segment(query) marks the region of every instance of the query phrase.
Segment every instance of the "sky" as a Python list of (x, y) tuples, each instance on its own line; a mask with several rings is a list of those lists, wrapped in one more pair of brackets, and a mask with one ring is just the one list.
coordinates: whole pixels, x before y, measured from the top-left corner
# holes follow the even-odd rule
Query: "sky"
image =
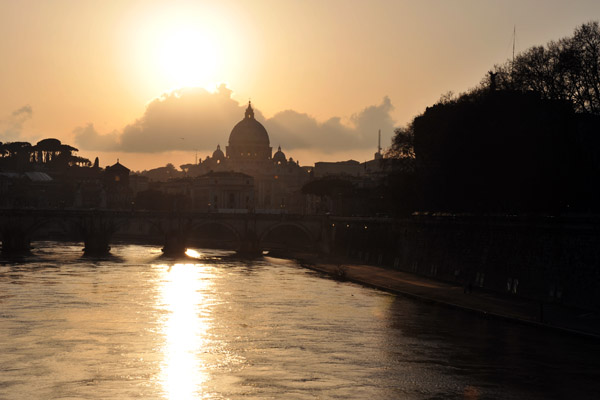
[(302, 165), (312, 165), (318, 161), (369, 160), (377, 150), (377, 132), (381, 129), (382, 147), (389, 147), (394, 128), (405, 125), (448, 92), (462, 93), (478, 85), (491, 67), (512, 58), (513, 30), (516, 52), (570, 35), (578, 25), (600, 19), (600, 1), (594, 0), (409, 0), (256, 0), (250, 1), (0, 0), (0, 142), (25, 141), (33, 143), (50, 136), (78, 148), (80, 156), (100, 159), (100, 166), (113, 165), (117, 159), (132, 170), (150, 169), (172, 163), (177, 166), (210, 156), (218, 144), (226, 147), (230, 131), (242, 117), (250, 99), (258, 120), (267, 128), (274, 151), (278, 146)]

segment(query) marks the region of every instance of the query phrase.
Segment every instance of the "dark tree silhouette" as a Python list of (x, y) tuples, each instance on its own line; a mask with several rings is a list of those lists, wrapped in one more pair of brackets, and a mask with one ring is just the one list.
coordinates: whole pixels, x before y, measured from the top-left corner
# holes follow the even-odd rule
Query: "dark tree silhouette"
[(179, 171), (175, 168), (173, 164), (169, 163), (163, 167), (160, 167), (149, 170), (142, 171), (141, 175), (145, 176), (154, 181), (166, 181), (170, 179), (181, 177), (183, 174), (183, 172)]
[(62, 144), (59, 139), (49, 138), (40, 141), (34, 146), (33, 150), (36, 162), (41, 163), (49, 163), (56, 159), (61, 152), (61, 148)]
[[(550, 42), (545, 46), (535, 46), (518, 55), (515, 59), (494, 67), (493, 74), (497, 88), (506, 90), (533, 91), (540, 93), (543, 98), (549, 99), (566, 100), (573, 104), (576, 111), (596, 114), (600, 114), (600, 28), (598, 22), (589, 22), (578, 27), (574, 32), (573, 36)], [(491, 86), (491, 74), (484, 78), (482, 84), (486, 87)]]
[(576, 121), (574, 113), (569, 103), (542, 99), (538, 94), (501, 91), (491, 92), (485, 91), (465, 95), (453, 102), (433, 106), (413, 121), (418, 185), (423, 198), (422, 209), (439, 211), (466, 212), (517, 212), (556, 213), (565, 208), (568, 203), (570, 189), (569, 176), (573, 173)]
[(415, 167), (414, 135), (413, 125), (411, 124), (404, 128), (396, 128), (394, 134), (390, 148), (385, 153), (385, 158), (394, 159), (396, 164), (401, 166), (395, 169), (405, 172), (413, 172)]
[(15, 170), (22, 171), (33, 170), (41, 166), (47, 171), (56, 170), (63, 170), (72, 167), (88, 167), (92, 164), (88, 159), (72, 154), (79, 150), (69, 145), (63, 144), (57, 139), (49, 138), (40, 141), (34, 146), (27, 142), (20, 142), (0, 143), (0, 166), (8, 170)]
[(1, 166), (9, 170), (15, 170), (20, 171), (27, 170), (31, 159), (32, 147), (30, 143), (26, 142), (11, 142), (2, 144), (3, 150), (3, 157)]
[[(414, 119), (408, 127), (397, 129), (386, 156), (413, 161), (416, 194), (413, 198), (416, 210), (463, 212), (535, 213), (554, 214), (564, 212), (600, 212), (600, 192), (596, 183), (600, 178), (600, 134), (600, 30), (598, 22), (589, 22), (578, 27), (572, 36), (543, 46), (532, 47), (506, 63), (495, 67), (486, 76), (479, 87), (458, 97), (450, 93), (441, 97), (439, 102)], [(393, 183), (398, 194), (400, 183)]]

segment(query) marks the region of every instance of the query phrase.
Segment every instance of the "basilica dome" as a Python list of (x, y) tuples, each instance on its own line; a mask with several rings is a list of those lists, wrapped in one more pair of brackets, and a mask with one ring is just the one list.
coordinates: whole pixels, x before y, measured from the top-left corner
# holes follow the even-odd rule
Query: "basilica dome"
[(254, 112), (249, 101), (248, 109), (246, 109), (245, 118), (236, 124), (232, 130), (229, 139), (229, 146), (241, 147), (252, 146), (269, 146), (269, 137), (267, 131), (261, 123), (254, 119)]
[(281, 164), (286, 162), (286, 158), (285, 154), (281, 151), (281, 145), (280, 147), (279, 145), (278, 150), (273, 156), (273, 161), (277, 163)]
[(216, 149), (213, 153), (212, 158), (216, 160), (220, 160), (221, 161), (225, 159), (225, 156), (221, 149), (220, 148), (220, 144), (219, 146), (218, 144)]
[(263, 125), (254, 119), (254, 112), (249, 101), (248, 107), (245, 112), (245, 118), (236, 124), (232, 130), (229, 139), (229, 144), (226, 148), (226, 158), (236, 160), (243, 162), (250, 161), (255, 161), (264, 162), (271, 159), (272, 148), (269, 145), (269, 137), (267, 132)]

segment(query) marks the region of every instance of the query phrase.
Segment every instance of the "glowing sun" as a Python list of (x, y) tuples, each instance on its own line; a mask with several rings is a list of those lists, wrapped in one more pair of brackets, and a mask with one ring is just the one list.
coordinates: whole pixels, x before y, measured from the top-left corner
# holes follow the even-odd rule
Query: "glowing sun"
[(217, 42), (210, 35), (194, 27), (182, 27), (166, 33), (161, 38), (158, 48), (158, 55), (160, 67), (165, 79), (174, 87), (192, 87), (197, 86), (206, 87), (213, 83), (217, 72), (219, 59)]

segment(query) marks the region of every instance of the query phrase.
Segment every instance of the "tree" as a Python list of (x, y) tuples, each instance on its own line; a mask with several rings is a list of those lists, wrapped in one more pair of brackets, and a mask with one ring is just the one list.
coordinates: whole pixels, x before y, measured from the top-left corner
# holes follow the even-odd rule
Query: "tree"
[(550, 42), (545, 46), (535, 46), (518, 55), (515, 59), (493, 68), (494, 83), (487, 75), (482, 82), (482, 86), (489, 87), (493, 85), (500, 89), (522, 91), (534, 91), (540, 94), (543, 98), (569, 101), (574, 107), (576, 111), (600, 115), (600, 28), (598, 22), (589, 22), (578, 27), (574, 32), (573, 36)]
[(150, 179), (156, 181), (166, 181), (170, 179), (180, 177), (183, 173), (179, 171), (175, 168), (173, 164), (169, 163), (163, 167), (160, 167), (146, 171), (143, 171), (141, 174), (148, 177)]
[(49, 163), (53, 161), (61, 151), (62, 144), (60, 140), (52, 138), (47, 138), (49, 139), (44, 139), (38, 142), (33, 148), (35, 156), (35, 160), (39, 163)]
[(405, 172), (413, 172), (415, 167), (414, 135), (413, 125), (409, 124), (407, 127), (395, 129), (391, 147), (385, 152), (385, 158), (398, 160), (396, 161), (401, 163), (401, 170)]
[[(572, 36), (528, 49), (511, 61), (493, 67), (478, 87), (461, 96), (445, 95), (434, 105), (418, 116), (405, 128), (397, 129), (386, 156), (411, 161), (415, 171), (414, 184), (417, 189), (418, 209), (434, 211), (475, 212), (518, 212), (555, 213), (565, 211), (597, 212), (600, 202), (600, 190), (596, 189), (600, 174), (600, 158), (597, 154), (600, 126), (600, 28), (598, 22), (589, 22), (578, 27)], [(398, 193), (407, 192), (398, 190), (399, 182), (389, 185)]]
[(26, 142), (12, 142), (8, 143), (3, 143), (3, 151), (4, 155), (2, 165), (10, 169), (21, 170), (26, 170), (30, 162), (32, 153), (32, 147), (30, 143)]
[(74, 155), (70, 157), (70, 160), (69, 165), (72, 166), (87, 167), (91, 167), (92, 165), (91, 161), (88, 159), (83, 157), (75, 156)]
[(60, 140), (52, 138), (40, 140), (33, 148), (33, 161), (42, 164), (51, 165), (55, 167), (63, 168), (75, 166), (84, 166), (88, 167), (92, 164), (89, 160), (78, 156), (74, 156), (73, 153), (78, 151), (78, 149), (66, 144), (62, 144)]
[(414, 138), (418, 184), (422, 198), (422, 209), (433, 211), (472, 212), (527, 212), (556, 213), (566, 206), (570, 192), (568, 176), (573, 174), (573, 161), (575, 153), (576, 118), (568, 102), (542, 99), (538, 94), (509, 91), (489, 92), (477, 92), (463, 96), (451, 103), (434, 105), (413, 121)]

